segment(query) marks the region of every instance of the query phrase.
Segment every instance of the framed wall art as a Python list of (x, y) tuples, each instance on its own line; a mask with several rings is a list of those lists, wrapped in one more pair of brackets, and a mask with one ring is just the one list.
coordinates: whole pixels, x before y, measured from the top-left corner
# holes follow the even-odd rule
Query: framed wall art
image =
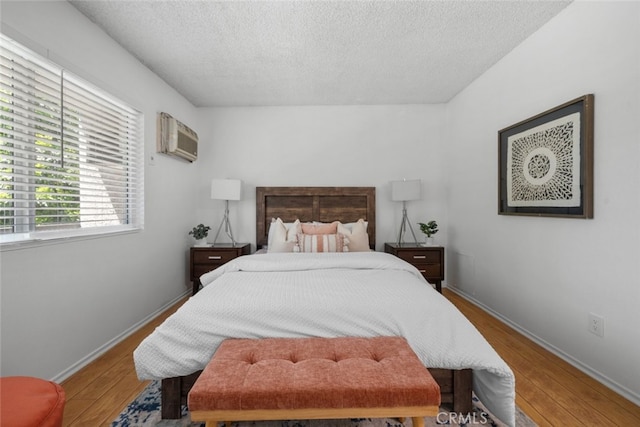
[(499, 214), (583, 218), (593, 218), (593, 148), (594, 98), (593, 94), (588, 94), (498, 131), (499, 173)]

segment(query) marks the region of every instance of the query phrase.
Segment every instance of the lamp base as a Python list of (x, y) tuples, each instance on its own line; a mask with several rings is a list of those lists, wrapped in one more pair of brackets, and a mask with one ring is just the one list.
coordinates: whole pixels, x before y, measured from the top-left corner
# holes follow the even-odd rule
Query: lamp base
[(213, 246), (215, 246), (223, 226), (224, 226), (225, 232), (230, 239), (231, 239), (231, 243), (232, 247), (236, 247), (236, 242), (233, 236), (231, 225), (229, 219), (229, 211), (228, 206), (229, 202), (227, 199), (225, 202), (225, 211), (224, 216), (217, 231), (216, 235), (214, 239)]
[(406, 207), (406, 202), (403, 201), (403, 208), (402, 215), (403, 215), (399, 233), (398, 238), (398, 245), (404, 244), (404, 236), (407, 226), (408, 226), (410, 230), (413, 237), (414, 242), (417, 247), (418, 244), (417, 239), (408, 217)]

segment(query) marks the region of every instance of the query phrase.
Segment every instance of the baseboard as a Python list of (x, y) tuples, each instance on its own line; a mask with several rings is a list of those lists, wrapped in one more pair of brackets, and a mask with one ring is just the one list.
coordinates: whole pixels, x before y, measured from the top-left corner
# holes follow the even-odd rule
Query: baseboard
[(489, 314), (501, 321), (547, 350), (594, 379), (629, 400), (635, 404), (640, 406), (640, 395), (611, 379), (577, 359), (525, 329), (484, 304), (473, 297), (467, 294), (454, 286), (448, 285), (447, 289), (453, 292), (482, 309)]
[(49, 380), (60, 383), (79, 371), (93, 361), (118, 344), (159, 315), (178, 302), (182, 299), (191, 294), (191, 288), (174, 299), (170, 301), (129, 328), (92, 352), (80, 360), (51, 379)]

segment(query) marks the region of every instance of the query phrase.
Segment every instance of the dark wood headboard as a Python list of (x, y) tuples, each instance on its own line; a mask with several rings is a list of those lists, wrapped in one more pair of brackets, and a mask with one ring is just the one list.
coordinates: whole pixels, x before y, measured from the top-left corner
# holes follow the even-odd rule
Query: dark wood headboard
[(256, 241), (258, 249), (267, 244), (269, 226), (273, 218), (280, 218), (285, 222), (292, 222), (298, 219), (302, 222), (318, 221), (325, 222), (340, 221), (344, 223), (355, 222), (361, 218), (368, 222), (368, 232), (370, 248), (375, 249), (376, 236), (375, 205), (375, 187), (256, 187)]

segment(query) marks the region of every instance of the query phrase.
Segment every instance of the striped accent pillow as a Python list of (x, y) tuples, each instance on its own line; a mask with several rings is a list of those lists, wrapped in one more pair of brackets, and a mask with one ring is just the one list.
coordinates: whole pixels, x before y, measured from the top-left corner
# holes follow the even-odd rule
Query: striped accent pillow
[(347, 240), (343, 234), (313, 234), (315, 235), (299, 233), (298, 236), (298, 244), (300, 252), (348, 252), (348, 238)]

